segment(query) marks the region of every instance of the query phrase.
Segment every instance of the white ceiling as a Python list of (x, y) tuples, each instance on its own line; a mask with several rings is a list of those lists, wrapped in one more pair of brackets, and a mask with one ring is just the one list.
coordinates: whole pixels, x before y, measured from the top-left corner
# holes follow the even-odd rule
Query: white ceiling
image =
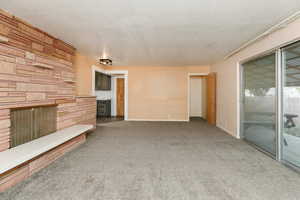
[(49, 0), (45, 1), (37, 0), (0, 0), (0, 7), (53, 35), (73, 45), (80, 51), (90, 56), (98, 57), (105, 53), (112, 58), (115, 65), (163, 65), (168, 66), (209, 64), (220, 60), (228, 53), (293, 13), (300, 10), (300, 0), (294, 0)]

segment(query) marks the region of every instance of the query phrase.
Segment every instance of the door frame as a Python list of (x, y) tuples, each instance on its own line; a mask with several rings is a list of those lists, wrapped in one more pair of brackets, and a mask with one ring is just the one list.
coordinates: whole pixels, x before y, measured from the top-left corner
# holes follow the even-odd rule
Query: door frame
[(192, 76), (207, 76), (210, 74), (208, 73), (188, 73), (187, 80), (188, 81), (187, 88), (187, 121), (190, 121), (190, 80)]
[(101, 69), (98, 67), (94, 65), (93, 64), (91, 68), (92, 78), (92, 85), (90, 94), (93, 96), (95, 96), (95, 72), (100, 72), (109, 75), (123, 75), (125, 83), (124, 94), (124, 120), (128, 120), (128, 70), (107, 70)]
[(237, 138), (242, 139), (244, 138), (243, 131), (243, 124), (244, 108), (243, 101), (244, 95), (243, 93), (244, 89), (243, 64), (251, 60), (265, 56), (269, 54), (275, 53), (275, 111), (275, 131), (276, 141), (275, 143), (276, 147), (275, 156), (254, 144), (250, 143), (249, 144), (278, 161), (283, 163), (282, 156), (282, 111), (283, 105), (282, 101), (283, 95), (283, 79), (282, 74), (283, 76), (282, 57), (282, 47), (277, 47), (279, 48), (269, 50), (238, 62), (237, 69), (238, 80), (240, 82), (237, 84), (238, 88), (237, 103), (238, 101), (237, 108), (237, 126), (238, 124), (237, 131)]
[[(253, 59), (258, 58), (276, 51), (276, 62), (278, 62), (276, 68), (277, 71), (278, 69), (278, 73), (284, 73), (278, 68), (279, 64), (280, 66), (282, 65), (281, 60), (279, 63), (278, 56), (282, 56), (282, 49), (285, 49), (284, 48), (300, 41), (300, 38), (296, 38), (294, 39), (289, 41), (278, 45), (278, 46), (253, 54), (242, 59), (236, 63), (236, 69), (237, 85), (236, 83), (237, 89), (236, 87), (237, 93), (236, 99), (237, 103), (236, 105), (237, 111), (237, 115), (236, 122), (237, 126), (236, 133), (238, 139), (242, 139), (242, 135), (241, 133), (242, 129), (241, 124), (241, 119), (242, 111), (241, 106), (242, 96), (242, 85), (243, 81), (242, 76), (243, 71), (242, 70), (242, 64)], [(278, 77), (276, 76), (276, 84), (278, 84), (278, 80), (280, 85), (277, 86), (281, 87), (279, 89), (280, 91), (276, 90), (276, 92), (282, 92), (282, 77)], [(282, 104), (281, 101), (283, 100), (279, 99), (277, 101)], [(283, 110), (279, 107), (279, 111)], [(279, 119), (276, 119), (276, 123), (277, 121)], [(281, 105), (279, 104), (279, 106), (283, 106)]]
[[(243, 126), (241, 122), (243, 114), (243, 107), (242, 103), (243, 99), (243, 93), (242, 93), (244, 88), (243, 81), (243, 64), (251, 60), (265, 56), (272, 53), (276, 52), (281, 49), (279, 48), (275, 49), (271, 49), (248, 57), (239, 61), (236, 66), (237, 71), (236, 75), (237, 79), (237, 94), (236, 98), (237, 104), (237, 122), (237, 131), (236, 138), (239, 139), (243, 139), (243, 135), (242, 132)], [(277, 53), (276, 55), (276, 63), (277, 61)], [(275, 67), (276, 69), (277, 71), (277, 67)], [(277, 84), (277, 79), (276, 82)]]

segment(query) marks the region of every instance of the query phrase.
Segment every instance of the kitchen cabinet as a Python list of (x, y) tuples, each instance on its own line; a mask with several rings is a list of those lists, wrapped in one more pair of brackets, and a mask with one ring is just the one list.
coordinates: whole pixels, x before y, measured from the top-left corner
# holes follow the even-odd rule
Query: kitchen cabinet
[(111, 90), (111, 76), (98, 72), (96, 72), (95, 77), (95, 90)]

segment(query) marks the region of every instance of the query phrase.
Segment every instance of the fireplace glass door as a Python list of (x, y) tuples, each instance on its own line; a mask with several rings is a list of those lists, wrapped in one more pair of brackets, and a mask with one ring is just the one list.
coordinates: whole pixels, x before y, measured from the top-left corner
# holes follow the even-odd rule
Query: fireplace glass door
[(47, 135), (56, 131), (56, 125), (57, 113), (56, 106), (47, 106), (43, 107), (39, 107), (29, 108), (17, 109), (11, 110), (11, 129), (10, 144), (10, 148), (29, 142), (33, 140), (41, 137)]

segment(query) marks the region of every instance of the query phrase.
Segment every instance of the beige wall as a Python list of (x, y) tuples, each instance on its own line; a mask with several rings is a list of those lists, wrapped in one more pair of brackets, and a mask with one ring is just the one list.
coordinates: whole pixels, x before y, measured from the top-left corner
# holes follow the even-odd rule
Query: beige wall
[[(187, 90), (188, 84), (187, 80), (188, 73), (206, 73), (210, 71), (209, 66), (172, 67), (167, 67), (131, 66), (127, 67), (117, 66), (113, 66), (111, 67), (105, 67), (106, 70), (128, 70), (128, 119), (135, 120), (187, 120)], [(80, 57), (76, 63), (77, 68), (77, 78), (78, 87), (77, 91), (79, 95), (83, 95), (90, 94), (92, 89), (91, 82), (91, 63), (89, 59)]]
[[(204, 66), (202, 67), (122, 67), (118, 69), (128, 70), (128, 94), (129, 98), (128, 105), (128, 118), (131, 119), (143, 120), (147, 119), (152, 120), (188, 120), (187, 96), (188, 78), (188, 72), (209, 72), (209, 67)], [(115, 69), (116, 67), (110, 68)]]
[(239, 131), (238, 123), (239, 119), (238, 100), (239, 90), (238, 63), (244, 60), (257, 55), (265, 52), (279, 47), (297, 39), (300, 39), (300, 19), (290, 24), (285, 28), (279, 30), (253, 44), (242, 51), (236, 54), (228, 59), (222, 61), (216, 64), (212, 65), (212, 71), (217, 72), (217, 126), (225, 130), (232, 135), (237, 136)]
[[(91, 95), (92, 81), (91, 83), (92, 77), (91, 65), (96, 65), (96, 59), (91, 58), (77, 52), (75, 55), (74, 60), (74, 65), (76, 72), (76, 91), (77, 95)], [(100, 70), (103, 67), (99, 66), (98, 66)]]

